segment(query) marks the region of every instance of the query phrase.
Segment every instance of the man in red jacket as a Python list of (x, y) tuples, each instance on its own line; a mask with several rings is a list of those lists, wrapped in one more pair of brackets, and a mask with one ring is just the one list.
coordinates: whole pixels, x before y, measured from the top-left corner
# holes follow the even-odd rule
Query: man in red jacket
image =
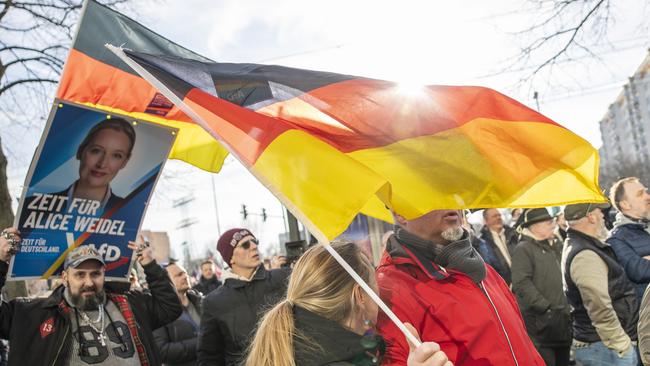
[[(395, 213), (396, 231), (390, 239), (376, 273), (381, 297), (402, 321), (411, 323), (419, 333), (423, 341), (433, 341), (438, 343), (454, 365), (540, 366), (544, 363), (528, 336), (514, 296), (496, 271), (484, 263), (480, 256), (471, 246), (468, 233), (461, 227), (461, 212), (453, 210), (435, 210), (410, 221)], [(408, 357), (409, 347), (400, 331), (385, 315), (381, 314), (377, 324), (388, 345), (384, 365), (405, 365)]]

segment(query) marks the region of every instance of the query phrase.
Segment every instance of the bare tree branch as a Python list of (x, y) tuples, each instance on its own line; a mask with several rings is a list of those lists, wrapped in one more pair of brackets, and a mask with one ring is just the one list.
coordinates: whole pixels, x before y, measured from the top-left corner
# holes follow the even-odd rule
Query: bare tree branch
[[(527, 6), (525, 11), (530, 17), (532, 21), (521, 29), (508, 33), (519, 41), (521, 46), (517, 53), (504, 61), (505, 67), (494, 71), (491, 75), (499, 74), (505, 72), (524, 71), (518, 85), (532, 83), (534, 79), (540, 81), (548, 79), (554, 70), (553, 66), (562, 63), (573, 63), (578, 60), (585, 59), (594, 59), (598, 60), (601, 55), (621, 48), (618, 44), (612, 43), (607, 37), (611, 27), (622, 15), (613, 13), (612, 7), (616, 4), (611, 0), (527, 0), (528, 4), (532, 4), (533, 8)], [(642, 15), (650, 12), (650, 7), (645, 6), (637, 8), (639, 22), (648, 26), (650, 17)], [(641, 38), (643, 45), (647, 45), (648, 34)]]
[(48, 51), (53, 50), (60, 49), (64, 50), (68, 48), (62, 45), (52, 45), (41, 49), (23, 46), (7, 46), (0, 48), (0, 52), (8, 50), (18, 50), (31, 51), (41, 53), (45, 53)]
[(63, 10), (68, 10), (72, 6), (76, 8), (80, 7), (82, 5), (78, 4), (73, 5), (69, 2), (66, 3), (66, 5), (60, 5), (49, 3), (38, 3), (21, 1), (20, 4), (21, 7), (30, 7), (49, 8)]
[(565, 11), (568, 6), (573, 2), (569, 1), (562, 1), (559, 5), (555, 7), (555, 11), (549, 16), (547, 16), (544, 20), (533, 25), (523, 30), (515, 33), (522, 34), (534, 31), (543, 27), (546, 26), (553, 21)]
[(0, 94), (1, 94), (13, 87), (21, 84), (30, 83), (50, 83), (55, 84), (59, 82), (57, 80), (49, 79), (19, 79), (21, 80), (16, 80), (9, 83), (0, 88)]
[(0, 23), (0, 29), (3, 29), (7, 31), (16, 32), (28, 32), (38, 28), (40, 25), (37, 24), (29, 27), (27, 28), (19, 28), (2, 25)]
[(579, 22), (575, 27), (570, 28), (559, 31), (552, 35), (543, 38), (544, 40), (540, 45), (540, 46), (547, 41), (558, 37), (569, 32), (571, 35), (569, 39), (562, 48), (553, 55), (541, 63), (532, 73), (535, 74), (548, 65), (555, 62), (560, 56), (564, 55), (569, 48), (570, 47), (575, 44), (575, 40), (577, 35), (586, 23), (590, 20), (592, 16), (607, 0), (599, 0), (592, 8)]
[(12, 0), (8, 0), (3, 2), (4, 7), (3, 8), (0, 12), (0, 22), (8, 12), (8, 11), (12, 5), (13, 1)]

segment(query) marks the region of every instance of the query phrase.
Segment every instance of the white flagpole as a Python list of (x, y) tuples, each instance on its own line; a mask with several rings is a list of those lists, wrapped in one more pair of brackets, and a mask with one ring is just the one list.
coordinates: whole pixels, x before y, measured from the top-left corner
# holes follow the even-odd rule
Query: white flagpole
[(382, 310), (403, 333), (408, 340), (416, 346), (420, 346), (421, 342), (412, 334), (392, 311), (369, 286), (350, 266), (331, 246), (328, 238), (288, 199), (278, 190), (264, 177), (260, 175), (253, 169), (249, 169), (248, 165), (243, 162), (234, 149), (215, 132), (210, 128), (208, 123), (198, 114), (186, 104), (174, 93), (143, 67), (126, 55), (121, 48), (108, 44), (104, 45), (126, 63), (176, 105), (180, 109), (201, 126), (214, 138), (217, 140), (236, 158), (265, 186), (274, 194), (295, 217), (299, 219), (318, 240), (334, 258)]

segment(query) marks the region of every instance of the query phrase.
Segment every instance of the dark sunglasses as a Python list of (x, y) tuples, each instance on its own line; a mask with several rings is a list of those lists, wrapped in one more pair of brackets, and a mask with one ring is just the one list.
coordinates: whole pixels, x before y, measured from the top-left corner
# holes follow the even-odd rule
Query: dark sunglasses
[(256, 245), (258, 245), (258, 241), (255, 239), (250, 239), (248, 240), (243, 242), (237, 245), (236, 247), (240, 247), (244, 249), (244, 250), (248, 250), (250, 248), (251, 244), (252, 243)]

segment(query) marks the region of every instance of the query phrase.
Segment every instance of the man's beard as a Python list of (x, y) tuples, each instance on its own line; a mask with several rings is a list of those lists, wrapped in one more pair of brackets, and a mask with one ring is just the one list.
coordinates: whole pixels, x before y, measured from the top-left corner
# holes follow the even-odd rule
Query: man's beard
[(461, 226), (454, 226), (444, 230), (441, 234), (441, 237), (446, 240), (450, 242), (454, 242), (460, 240), (463, 236), (464, 232)]
[[(105, 299), (105, 293), (103, 289), (99, 291), (94, 287), (84, 287), (80, 289), (78, 294), (74, 294), (70, 293), (70, 300), (72, 303), (72, 305), (78, 309), (86, 311), (97, 310), (103, 303)], [(89, 297), (85, 297), (81, 294), (87, 291), (93, 291), (96, 293)]]
[(609, 232), (606, 227), (604, 221), (603, 221), (599, 223), (599, 225), (598, 229), (596, 233), (596, 236), (599, 240), (604, 241), (608, 238), (609, 234)]

